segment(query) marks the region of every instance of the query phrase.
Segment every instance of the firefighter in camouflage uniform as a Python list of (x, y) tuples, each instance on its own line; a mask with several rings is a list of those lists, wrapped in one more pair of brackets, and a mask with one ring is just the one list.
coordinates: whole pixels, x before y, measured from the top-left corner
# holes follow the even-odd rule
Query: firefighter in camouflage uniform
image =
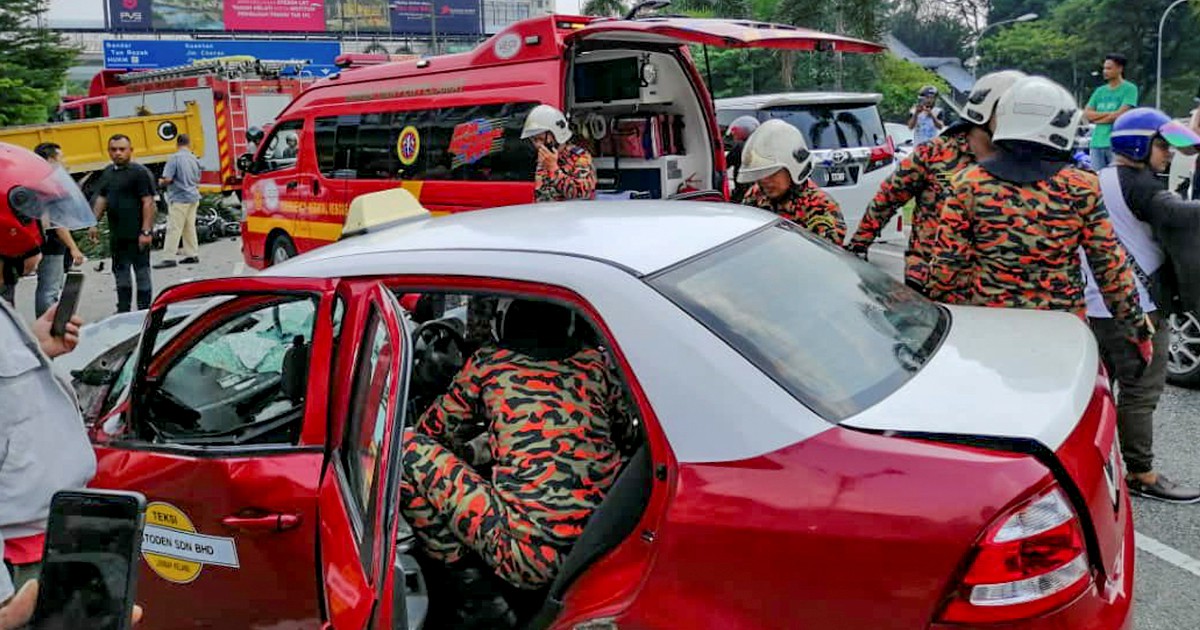
[(985, 306), (1064, 311), (1086, 317), (1080, 247), (1095, 274), (1106, 305), (1121, 323), (1145, 364), (1150, 362), (1152, 329), (1138, 302), (1133, 273), (1101, 199), (1097, 175), (1073, 167), (1070, 152), (1082, 114), (1070, 92), (1045, 77), (1026, 77), (1016, 82), (1000, 99), (996, 109), (995, 154), (956, 176), (953, 194), (943, 207), (931, 249), (926, 294), (944, 302)]
[(961, 171), (992, 154), (991, 135), (994, 129), (993, 113), (999, 99), (1024, 73), (1017, 71), (1002, 71), (989, 74), (979, 79), (970, 93), (963, 111), (963, 120), (928, 142), (917, 146), (884, 183), (867, 208), (863, 219), (847, 246), (849, 251), (864, 257), (872, 243), (879, 237), (884, 227), (904, 205), (915, 198), (909, 239), (905, 255), (905, 280), (908, 285), (919, 290), (925, 286), (927, 270), (927, 251), (935, 236), (941, 207), (952, 192), (952, 179)]
[[(549, 584), (595, 508), (600, 504), (621, 469), (622, 459), (614, 438), (625, 394), (601, 351), (581, 344), (570, 331), (573, 314), (568, 308), (545, 302), (516, 300), (504, 311), (499, 344), (488, 344), (470, 357), (445, 394), (424, 413), (416, 427), (405, 436), (401, 509), (430, 557), (451, 565), (476, 552), (498, 576), (518, 588), (535, 589)], [(491, 475), (485, 476), (475, 469), (483, 463), (491, 463)], [(473, 429), (487, 438), (469, 439)]]
[(537, 151), (537, 164), (535, 176), (535, 202), (552, 202), (594, 198), (597, 182), (597, 177), (592, 157), (584, 148), (574, 143), (568, 144), (573, 134), (563, 113), (549, 105), (538, 105), (531, 110), (526, 119), (521, 137), (532, 142)]
[(810, 179), (813, 168), (813, 159), (802, 134), (796, 127), (782, 120), (774, 119), (762, 123), (750, 136), (744, 147), (737, 182), (745, 184), (754, 183), (745, 194), (741, 203), (770, 211), (803, 227), (840, 248), (844, 240), (846, 229), (844, 220), (838, 205)]

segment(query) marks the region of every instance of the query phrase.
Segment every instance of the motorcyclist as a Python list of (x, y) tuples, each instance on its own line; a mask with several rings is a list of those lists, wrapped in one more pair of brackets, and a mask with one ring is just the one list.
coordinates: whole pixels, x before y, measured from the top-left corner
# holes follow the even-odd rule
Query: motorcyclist
[[(95, 459), (71, 385), (59, 379), (51, 369), (50, 358), (71, 351), (78, 341), (79, 318), (74, 316), (62, 337), (50, 334), (57, 307), (52, 307), (28, 329), (10, 306), (0, 303), (0, 399), (5, 406), (0, 418), (0, 541), (9, 571), (0, 571), (0, 601), (12, 593), (13, 581), (19, 585), (38, 575), (46, 519), (52, 494), (60, 489), (85, 486), (95, 472)], [(82, 194), (66, 172), (51, 165), (29, 150), (0, 142), (0, 256), (23, 258), (40, 247), (42, 221), (52, 228), (82, 229), (94, 224), (95, 218)]]
[(932, 299), (983, 306), (1065, 311), (1086, 317), (1079, 248), (1096, 272), (1104, 302), (1119, 322), (1123, 338), (1135, 344), (1141, 362), (1150, 362), (1152, 328), (1138, 302), (1133, 273), (1102, 202), (1096, 175), (1072, 166), (1070, 151), (1082, 114), (1070, 92), (1045, 77), (1027, 77), (1019, 80), (998, 100), (994, 138), (996, 154), (961, 172), (955, 180), (954, 193), (943, 207), (932, 249), (926, 292)]
[[(429, 408), (405, 437), (400, 507), (429, 557), (450, 565), (468, 563), (472, 553), (478, 554), (492, 571), (517, 588), (536, 589), (552, 581), (591, 513), (599, 505), (620, 470), (621, 459), (614, 437), (614, 410), (623, 392), (600, 350), (585, 346), (572, 331), (572, 310), (549, 302), (515, 299), (503, 312), (498, 343), (489, 343), (475, 352), (454, 379), (448, 391)], [(470, 445), (479, 443), (467, 429), (482, 426), (488, 448), (474, 449)], [(493, 464), (489, 475), (479, 473), (480, 451)]]
[(771, 211), (801, 226), (841, 248), (845, 235), (845, 222), (837, 204), (809, 178), (814, 168), (812, 155), (802, 134), (796, 127), (782, 120), (774, 119), (762, 123), (750, 136), (744, 147), (737, 182), (745, 184), (752, 184), (741, 203)]
[(1100, 188), (1117, 236), (1128, 253), (1136, 278), (1140, 303), (1157, 329), (1153, 338), (1154, 360), (1139, 374), (1140, 362), (1125, 343), (1119, 326), (1104, 303), (1094, 278), (1088, 268), (1086, 294), (1088, 315), (1111, 378), (1118, 382), (1117, 409), (1118, 429), (1130, 493), (1173, 503), (1192, 503), (1200, 500), (1200, 489), (1180, 486), (1153, 469), (1153, 414), (1165, 386), (1171, 334), (1164, 316), (1168, 313), (1200, 310), (1200, 259), (1193, 244), (1200, 238), (1200, 202), (1184, 200), (1155, 175), (1169, 171), (1175, 148), (1194, 153), (1200, 142), (1200, 135), (1155, 108), (1135, 108), (1121, 115), (1114, 123), (1111, 136), (1115, 165), (1099, 171)]
[(523, 127), (521, 139), (531, 141), (537, 152), (537, 164), (535, 176), (535, 202), (547, 202), (594, 198), (597, 181), (597, 177), (592, 157), (583, 147), (573, 143), (568, 144), (574, 135), (563, 113), (555, 108), (547, 105), (538, 105), (529, 112)]
[(727, 147), (726, 160), (727, 167), (732, 170), (732, 176), (735, 183), (729, 200), (733, 203), (741, 203), (750, 185), (736, 181), (741, 169), (742, 153), (747, 140), (754, 131), (758, 128), (760, 123), (756, 118), (747, 115), (739, 117), (732, 121), (726, 130)]
[(918, 145), (883, 184), (869, 205), (857, 230), (847, 245), (848, 250), (864, 256), (885, 226), (903, 206), (915, 197), (916, 201), (910, 222), (911, 230), (905, 257), (905, 281), (910, 287), (921, 289), (926, 280), (927, 250), (935, 235), (941, 207), (952, 192), (952, 178), (965, 168), (992, 155), (991, 135), (995, 125), (993, 116), (998, 99), (1019, 79), (1025, 76), (1023, 72), (1009, 70), (992, 73), (980, 78), (968, 96), (963, 112), (963, 119), (929, 142)]

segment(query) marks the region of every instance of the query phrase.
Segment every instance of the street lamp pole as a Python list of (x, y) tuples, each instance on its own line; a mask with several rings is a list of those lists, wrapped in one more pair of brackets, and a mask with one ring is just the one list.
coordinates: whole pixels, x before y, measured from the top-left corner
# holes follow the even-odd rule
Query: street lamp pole
[(1161, 109), (1162, 75), (1162, 44), (1164, 27), (1168, 15), (1175, 7), (1188, 1), (1189, 0), (1176, 0), (1165, 9), (1161, 17), (1158, 29), (1157, 52), (1156, 75), (1156, 90), (1155, 105), (1156, 109)]
[(972, 77), (976, 80), (979, 60), (978, 53), (978, 46), (985, 33), (991, 28), (1007, 24), (1022, 22), (1027, 22), (1035, 20), (1039, 17), (1037, 13), (1028, 13), (1015, 18), (986, 25), (975, 39), (973, 46), (972, 56), (974, 60), (972, 67)]

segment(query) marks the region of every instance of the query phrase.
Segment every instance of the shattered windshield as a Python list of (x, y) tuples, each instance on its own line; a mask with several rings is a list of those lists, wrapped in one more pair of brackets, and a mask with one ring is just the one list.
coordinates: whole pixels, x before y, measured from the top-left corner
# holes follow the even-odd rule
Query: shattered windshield
[(151, 398), (150, 421), (158, 437), (178, 443), (215, 444), (236, 444), (246, 442), (293, 442), (298, 438), (317, 302), (316, 298), (300, 297), (257, 302), (249, 310), (238, 313), (200, 337), (168, 368)]

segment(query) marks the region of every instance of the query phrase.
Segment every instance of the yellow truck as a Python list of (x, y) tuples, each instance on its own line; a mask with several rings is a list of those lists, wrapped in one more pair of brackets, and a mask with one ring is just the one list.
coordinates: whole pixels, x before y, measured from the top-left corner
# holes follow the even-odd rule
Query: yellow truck
[(0, 128), (0, 141), (32, 149), (41, 143), (52, 142), (61, 146), (66, 158), (66, 167), (86, 190), (90, 176), (103, 170), (110, 162), (107, 152), (107, 141), (112, 135), (123, 134), (130, 138), (134, 151), (134, 160), (147, 166), (157, 175), (161, 172), (161, 166), (177, 149), (176, 140), (180, 134), (190, 135), (192, 151), (199, 157), (204, 156), (205, 140), (199, 107), (195, 101), (188, 101), (183, 111), (167, 113), (91, 119), (75, 121)]

